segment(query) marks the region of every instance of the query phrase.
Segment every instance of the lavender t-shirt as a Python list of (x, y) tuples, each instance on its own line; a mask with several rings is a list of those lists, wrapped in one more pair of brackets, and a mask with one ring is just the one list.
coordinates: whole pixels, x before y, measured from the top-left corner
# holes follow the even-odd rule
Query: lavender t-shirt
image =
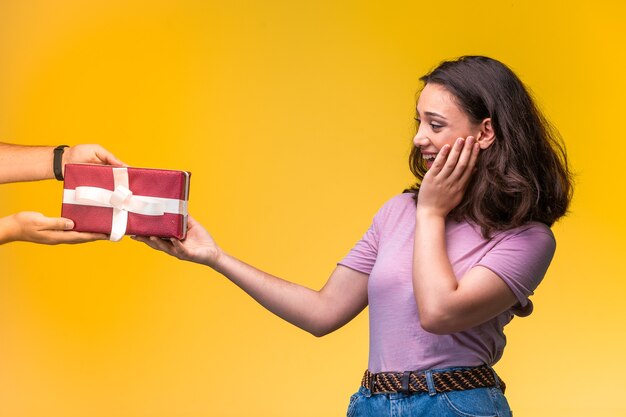
[(447, 253), (458, 280), (471, 268), (480, 265), (493, 271), (506, 283), (518, 299), (518, 305), (482, 324), (462, 332), (445, 335), (438, 335), (427, 332), (421, 327), (412, 284), (412, 265), (416, 206), (411, 193), (395, 196), (379, 210), (365, 235), (339, 264), (369, 275), (368, 292), (370, 327), (370, 345), (369, 368), (370, 372), (420, 370), (462, 366), (493, 365), (501, 358), (506, 341), (502, 328), (511, 321), (514, 312), (531, 310), (532, 304), (528, 298), (543, 278), (555, 251), (555, 239), (548, 226), (535, 222), (496, 234), (492, 239), (485, 239), (476, 225), (450, 220), (446, 222)]

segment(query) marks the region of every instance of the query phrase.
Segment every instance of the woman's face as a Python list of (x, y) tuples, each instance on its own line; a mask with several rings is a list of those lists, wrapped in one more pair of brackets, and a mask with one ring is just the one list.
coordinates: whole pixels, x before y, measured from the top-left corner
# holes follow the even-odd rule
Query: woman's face
[(454, 96), (443, 87), (437, 84), (427, 84), (423, 89), (418, 100), (417, 109), (419, 128), (414, 140), (415, 146), (419, 148), (428, 168), (430, 168), (438, 152), (447, 144), (452, 146), (459, 137), (466, 138), (473, 135), (478, 141), (480, 137), (480, 124), (473, 123), (467, 115), (456, 103)]

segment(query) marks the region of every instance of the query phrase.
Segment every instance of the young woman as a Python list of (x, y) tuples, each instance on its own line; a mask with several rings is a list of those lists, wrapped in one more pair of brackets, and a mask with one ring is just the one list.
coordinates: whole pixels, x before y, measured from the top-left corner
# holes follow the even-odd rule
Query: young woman
[(418, 128), (409, 164), (418, 181), (413, 188), (389, 201), (379, 210), (365, 235), (335, 269), (322, 289), (315, 291), (268, 274), (242, 262), (222, 250), (199, 224), (192, 219), (186, 241), (166, 241), (154, 238), (137, 238), (150, 246), (182, 259), (204, 264), (226, 276), (273, 313), (318, 337), (341, 327), (370, 305), (370, 363), (357, 393), (350, 398), (348, 416), (510, 416), (510, 409), (503, 394), (504, 386), (491, 367), (501, 358), (505, 344), (503, 328), (515, 315), (525, 316), (532, 312), (531, 295), (544, 276), (554, 254), (555, 242), (550, 226), (567, 211), (572, 189), (564, 149), (517, 76), (503, 64), (487, 57), (469, 56), (443, 63), (421, 79), (425, 84), (417, 104)]

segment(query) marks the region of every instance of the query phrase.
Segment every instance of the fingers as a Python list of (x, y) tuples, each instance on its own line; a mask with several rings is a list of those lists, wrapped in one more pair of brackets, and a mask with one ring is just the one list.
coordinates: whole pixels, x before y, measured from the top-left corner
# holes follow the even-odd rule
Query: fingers
[(54, 218), (46, 217), (42, 215), (38, 220), (40, 226), (40, 230), (59, 231), (72, 230), (74, 227), (74, 223), (72, 220), (65, 218)]
[(171, 239), (171, 245), (172, 250), (171, 250), (170, 254), (182, 260), (191, 260), (190, 255), (187, 248), (185, 246), (180, 240), (176, 239)]
[(446, 145), (442, 148), (429, 171), (433, 175), (453, 181), (467, 180), (471, 174), (476, 162), (479, 148), (473, 136), (470, 136), (466, 139), (462, 138), (458, 138), (452, 146)]
[(470, 178), (474, 171), (480, 150), (480, 145), (476, 142), (471, 145), (472, 147), (467, 166), (459, 180), (464, 184), (468, 184)]
[(196, 226), (200, 224), (190, 215), (188, 215), (188, 228), (191, 229), (191, 228)]
[(155, 248), (156, 249), (161, 250), (168, 253), (172, 253), (173, 246), (171, 242), (171, 241), (159, 238), (160, 237), (151, 236), (149, 239), (150, 243), (151, 241), (151, 246)]
[(473, 170), (473, 164), (471, 167), (470, 164), (474, 155), (474, 146), (476, 142), (472, 136), (469, 136), (464, 142), (460, 144), (460, 148), (458, 151), (458, 158), (450, 174), (450, 180), (463, 182), (463, 179), (468, 179)]
[(72, 231), (74, 224), (70, 219), (60, 217), (56, 218), (47, 217), (38, 212), (20, 212), (12, 216), (16, 225), (13, 240), (17, 240), (45, 244), (80, 243), (108, 239), (108, 235), (99, 233), (88, 233)]
[(199, 236), (206, 237), (210, 237), (209, 234), (203, 226), (197, 221), (190, 216), (189, 216), (187, 232), (187, 237), (194, 236), (201, 237)]
[(458, 138), (452, 146), (443, 168), (441, 170), (441, 174), (446, 177), (450, 177), (454, 172), (457, 168), (459, 160), (465, 145), (466, 140), (463, 138)]
[(95, 144), (82, 144), (80, 145), (72, 146), (65, 151), (64, 156), (64, 167), (66, 163), (85, 163), (104, 164), (118, 166), (128, 166), (126, 164), (117, 158), (110, 152), (99, 145)]
[(52, 218), (41, 215), (37, 219), (37, 230), (33, 231), (32, 239), (41, 243), (52, 244), (72, 244), (83, 243), (100, 240), (108, 240), (107, 234), (72, 231), (74, 224), (72, 220), (65, 218)]
[(75, 244), (84, 243), (101, 240), (108, 240), (109, 237), (105, 234), (95, 233), (80, 232), (68, 231), (47, 231), (42, 233), (46, 240), (48, 244)]
[(83, 243), (100, 240), (108, 240), (108, 235), (102, 233), (80, 232), (71, 230), (74, 228), (74, 222), (70, 219), (60, 217), (58, 218), (52, 218), (41, 215), (37, 220), (39, 228), (39, 234), (41, 234), (41, 239), (46, 240), (45, 243), (52, 244), (70, 244)]
[(129, 166), (117, 158), (110, 152), (105, 149), (100, 147), (100, 149), (96, 151), (96, 155), (100, 161), (104, 164), (118, 166)]
[(439, 174), (443, 168), (446, 162), (447, 157), (450, 152), (450, 145), (446, 144), (442, 148), (437, 155), (431, 167), (428, 171), (427, 175), (433, 176)]
[(138, 236), (133, 236), (132, 239), (137, 241), (142, 242), (154, 249), (165, 252), (169, 254), (173, 254), (173, 246), (171, 242), (162, 239), (154, 236), (150, 237)]
[(132, 239), (142, 242), (152, 248), (166, 253), (176, 258), (183, 260), (190, 260), (190, 258), (187, 250), (181, 241), (177, 239), (172, 239), (168, 240), (155, 237), (151, 237), (133, 236)]
[(158, 250), (158, 247), (155, 246), (155, 242), (152, 241), (149, 237), (139, 236), (131, 236), (131, 239), (141, 242), (153, 248)]
[(37, 212), (25, 211), (18, 213), (14, 216), (16, 220), (24, 230), (36, 232), (37, 231), (60, 231), (73, 229), (74, 224), (70, 219), (62, 218), (57, 218), (47, 217), (41, 213)]

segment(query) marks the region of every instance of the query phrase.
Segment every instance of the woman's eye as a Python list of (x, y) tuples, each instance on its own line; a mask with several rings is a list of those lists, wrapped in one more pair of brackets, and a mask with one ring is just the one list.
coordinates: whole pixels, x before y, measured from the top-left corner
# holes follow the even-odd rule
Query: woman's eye
[[(444, 126), (439, 124), (431, 122), (429, 125), (433, 131), (436, 131), (442, 128)], [(417, 117), (415, 117), (415, 121), (416, 121), (418, 125), (421, 124), (421, 119)]]

